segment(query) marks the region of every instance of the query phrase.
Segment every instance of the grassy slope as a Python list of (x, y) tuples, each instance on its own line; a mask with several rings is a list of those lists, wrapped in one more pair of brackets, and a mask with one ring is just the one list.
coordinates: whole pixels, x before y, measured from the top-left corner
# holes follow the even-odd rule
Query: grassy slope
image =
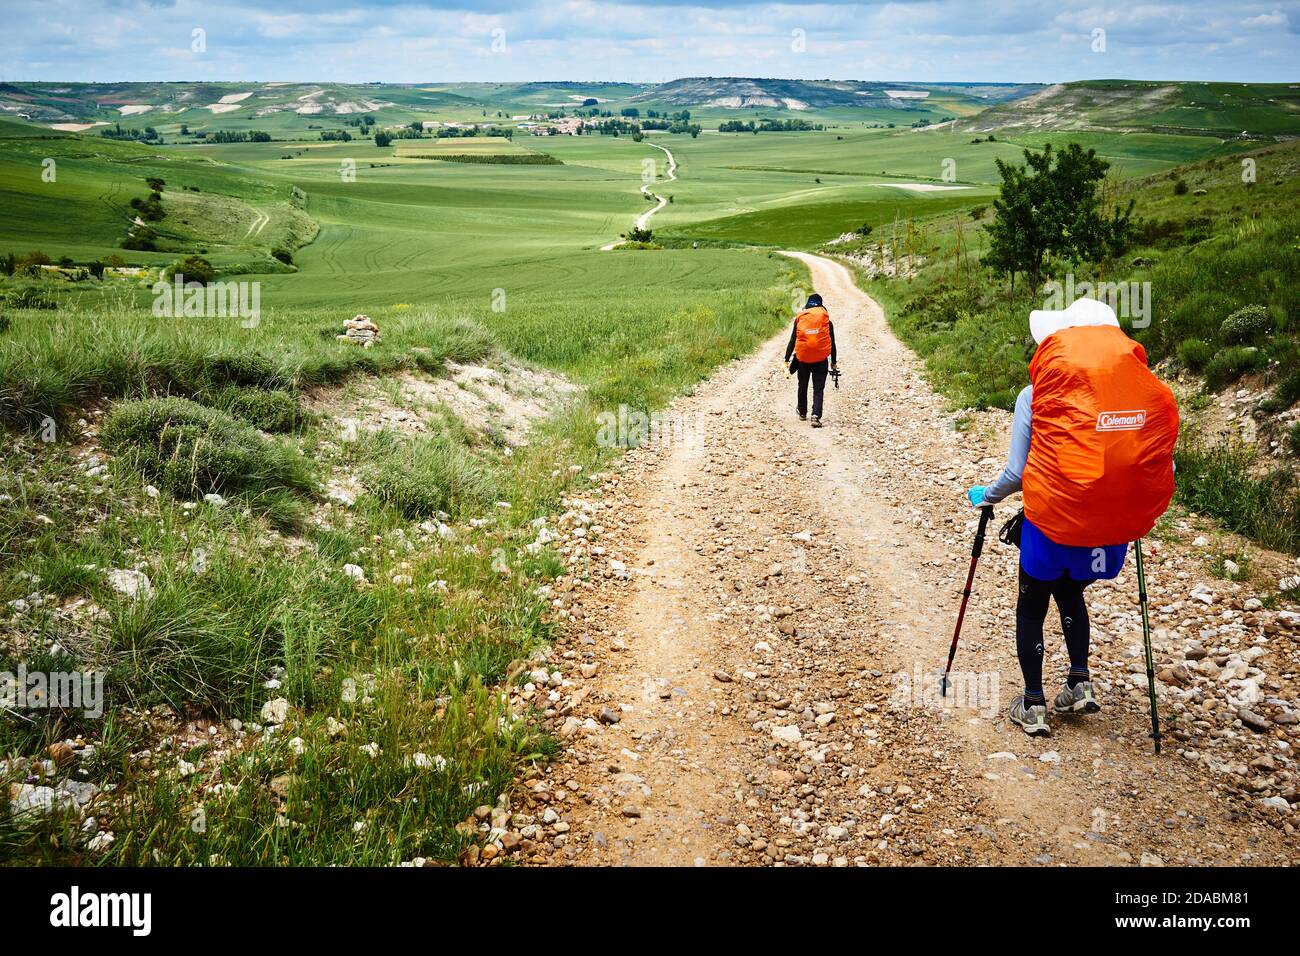
[(1293, 84), (1256, 84), (1114, 80), (1066, 83), (1024, 100), (999, 105), (972, 121), (977, 128), (1046, 124), (1057, 127), (1144, 130), (1224, 137), (1233, 137), (1245, 131), (1254, 136), (1295, 135), (1300, 125), (1300, 93)]
[[(6, 135), (0, 138), (0, 201), (7, 211), (0, 223), (0, 248), (17, 252), (38, 248), (55, 257), (67, 256), (84, 263), (114, 252), (139, 265), (164, 265), (176, 259), (176, 252), (203, 249), (218, 267), (255, 262), (266, 268), (277, 268), (267, 253), (275, 246), (295, 247), (312, 236), (311, 222), (289, 203), (290, 184), (195, 154), (98, 138), (32, 136), (29, 128), (2, 123)], [(155, 226), (161, 237), (159, 252), (127, 252), (118, 248), (135, 214), (128, 202), (149, 196), (148, 177), (161, 177), (167, 184), (162, 202), (168, 218)], [(43, 161), (54, 161), (54, 182), (42, 180)], [(249, 234), (263, 213), (270, 218), (259, 231)]]
[[(1105, 277), (1111, 281), (1151, 283), (1151, 327), (1132, 331), (1156, 362), (1166, 362), (1166, 372), (1176, 373), (1187, 364), (1177, 360), (1180, 347), (1190, 339), (1202, 340), (1215, 364), (1234, 356), (1241, 364), (1225, 367), (1216, 383), (1221, 387), (1246, 371), (1263, 372), (1265, 382), (1285, 383), (1300, 363), (1300, 302), (1294, 277), (1300, 272), (1300, 216), (1295, 212), (1300, 195), (1300, 145), (1286, 144), (1250, 152), (1257, 165), (1257, 185), (1243, 184), (1241, 157), (1221, 157), (1120, 185), (1120, 200), (1135, 199), (1144, 237), (1117, 262), (1109, 264)], [(963, 233), (968, 253), (961, 288), (956, 288), (953, 218), (932, 222), (933, 252), (914, 280), (876, 280), (870, 287), (885, 303), (895, 329), (924, 359), (937, 384), (960, 406), (1010, 407), (1027, 378), (1027, 365), (1034, 349), (1026, 325), (1027, 310), (1040, 306), (1040, 298), (1029, 291), (1010, 297), (1004, 284), (978, 267), (983, 233), (966, 218)], [(1218, 517), (1233, 528), (1285, 551), (1300, 552), (1300, 518), (1295, 491), (1293, 458), (1270, 477), (1253, 481), (1258, 471), (1243, 448), (1208, 454), (1193, 441), (1183, 444), (1180, 487), (1185, 501)], [(1271, 312), (1274, 333), (1243, 344), (1229, 342), (1221, 328), (1226, 317), (1247, 305), (1263, 305)], [(1181, 178), (1189, 185), (1185, 194), (1175, 194), (1174, 183)], [(1088, 270), (1079, 268), (1077, 281), (1092, 277)]]

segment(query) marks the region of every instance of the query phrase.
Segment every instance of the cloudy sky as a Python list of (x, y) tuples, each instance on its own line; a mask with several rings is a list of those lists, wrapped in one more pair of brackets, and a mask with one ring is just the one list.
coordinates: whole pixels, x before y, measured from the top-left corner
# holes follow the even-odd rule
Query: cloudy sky
[(0, 70), (6, 80), (280, 80), (421, 82), (559, 79), (653, 81), (696, 75), (956, 81), (1057, 81), (1086, 78), (1127, 78), (1267, 81), (1300, 81), (1300, 1), (1162, 0), (1101, 3), (1046, 0), (898, 0), (889, 3), (765, 2), (758, 0), (287, 0), (4, 0), (6, 28), (0, 35)]

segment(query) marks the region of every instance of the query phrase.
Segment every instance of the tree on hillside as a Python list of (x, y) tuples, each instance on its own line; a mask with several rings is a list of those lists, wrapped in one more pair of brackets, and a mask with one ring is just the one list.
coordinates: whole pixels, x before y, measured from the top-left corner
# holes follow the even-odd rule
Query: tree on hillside
[(1016, 273), (1028, 273), (1036, 288), (1045, 265), (1053, 258), (1074, 262), (1100, 260), (1123, 249), (1134, 233), (1132, 218), (1133, 200), (1125, 210), (1113, 209), (1107, 216), (1102, 207), (1101, 186), (1110, 164), (1096, 156), (1096, 151), (1072, 142), (1057, 152), (1049, 144), (1039, 153), (1024, 150), (1026, 165), (1019, 166), (995, 159), (1002, 182), (1000, 196), (994, 201), (995, 219), (985, 227), (991, 242), (983, 261), (998, 274), (1010, 274), (1013, 289)]
[(173, 274), (182, 276), (184, 282), (197, 282), (205, 285), (215, 278), (216, 272), (211, 263), (206, 259), (197, 255), (192, 255), (171, 267)]
[(376, 146), (382, 148), (390, 146), (392, 142), (392, 136), (383, 131), (377, 131), (375, 134), (374, 139)]

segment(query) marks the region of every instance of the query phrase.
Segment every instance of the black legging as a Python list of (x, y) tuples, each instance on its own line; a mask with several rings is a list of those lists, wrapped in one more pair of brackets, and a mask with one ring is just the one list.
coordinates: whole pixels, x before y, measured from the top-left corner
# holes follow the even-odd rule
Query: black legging
[(801, 417), (808, 413), (807, 399), (808, 387), (811, 380), (813, 394), (812, 401), (812, 415), (818, 418), (822, 416), (824, 391), (829, 368), (828, 360), (823, 359), (819, 362), (809, 363), (800, 362), (797, 369), (798, 382), (797, 411)]
[(1031, 695), (1042, 694), (1043, 628), (1050, 599), (1055, 597), (1069, 656), (1072, 674), (1087, 680), (1090, 630), (1084, 590), (1092, 581), (1075, 581), (1064, 575), (1054, 581), (1044, 581), (1031, 577), (1022, 567), (1019, 572), (1019, 593), (1016, 611), (1016, 632), (1017, 652), (1025, 683), (1026, 692)]

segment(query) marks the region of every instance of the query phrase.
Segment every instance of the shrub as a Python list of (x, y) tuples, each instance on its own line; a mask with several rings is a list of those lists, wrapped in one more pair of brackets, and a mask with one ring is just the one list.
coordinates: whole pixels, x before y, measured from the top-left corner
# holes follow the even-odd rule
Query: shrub
[(160, 199), (156, 193), (145, 199), (135, 198), (131, 200), (130, 204), (138, 213), (143, 220), (153, 222), (160, 221), (165, 215)]
[(1213, 357), (1216, 351), (1216, 347), (1200, 339), (1192, 338), (1180, 343), (1177, 350), (1178, 361), (1186, 368), (1199, 373)]
[(42, 274), (42, 266), (53, 264), (51, 259), (47, 254), (39, 250), (32, 250), (16, 258), (14, 265), (14, 274), (22, 276), (38, 276)]
[(1201, 447), (1184, 439), (1176, 452), (1178, 496), (1187, 507), (1217, 519), (1228, 529), (1253, 538), (1268, 547), (1294, 554), (1300, 551), (1300, 495), (1291, 470), (1279, 468), (1259, 478), (1252, 470), (1255, 454), (1249, 446), (1239, 444)]
[(263, 352), (249, 350), (210, 354), (203, 357), (201, 374), (198, 379), (216, 386), (231, 385), (255, 388), (274, 389), (286, 384), (285, 372), (273, 359)]
[(4, 303), (11, 307), (21, 309), (41, 309), (52, 310), (57, 308), (57, 302), (48, 296), (46, 292), (35, 286), (26, 286), (10, 290), (4, 297)]
[(264, 437), (255, 428), (227, 413), (181, 398), (155, 398), (119, 403), (106, 418), (100, 435), (104, 445), (165, 491), (180, 498), (211, 493), (261, 493), (285, 490), (308, 491), (312, 486), (307, 465), (295, 452)]
[(919, 296), (905, 307), (909, 316), (915, 315), (919, 317), (918, 328), (932, 330), (937, 328), (951, 329), (962, 317), (980, 313), (980, 294), (974, 286), (959, 290), (946, 290)]
[(152, 228), (145, 226), (136, 226), (128, 234), (121, 244), (122, 249), (137, 251), (156, 251), (157, 234)]
[(1292, 372), (1278, 384), (1272, 393), (1260, 403), (1261, 409), (1267, 413), (1277, 413), (1288, 409), (1300, 399), (1300, 369)]
[(1216, 391), (1234, 382), (1244, 374), (1262, 367), (1267, 363), (1267, 356), (1258, 349), (1238, 346), (1220, 350), (1205, 364), (1206, 385), (1208, 389)]
[(97, 279), (102, 279), (105, 269), (105, 264), (99, 261), (95, 261), (88, 264), (86, 268), (89, 274)]
[(198, 575), (168, 568), (150, 568), (157, 594), (149, 601), (134, 601), (116, 609), (108, 626), (110, 677), (105, 684), (139, 707), (165, 702), (180, 711), (195, 707), (224, 715), (252, 714), (267, 695), (261, 684), (273, 665), (285, 666), (285, 692), (297, 701), (311, 702), (320, 666), (334, 658), (352, 635), (369, 632), (379, 621), (380, 607), (374, 594), (355, 587), (344, 575), (324, 573), (320, 566), (286, 561), (263, 562), (244, 554), (220, 552), (211, 555), (207, 572)]
[(1185, 180), (1180, 178), (1175, 182), (1173, 190), (1174, 194), (1179, 196), (1184, 195), (1190, 190)]
[(456, 514), (491, 501), (494, 493), (494, 482), (489, 472), (468, 450), (445, 437), (420, 437), (401, 441), (387, 432), (372, 437), (374, 444), (370, 451), (371, 463), (363, 469), (363, 482), (376, 497), (410, 517), (424, 517), (440, 511)]
[(231, 387), (222, 390), (209, 404), (223, 410), (263, 431), (270, 432), (288, 432), (293, 430), (302, 422), (303, 415), (295, 397), (285, 391)]
[(40, 250), (32, 250), (16, 258), (18, 267), (29, 265), (51, 265), (52, 261), (49, 255)]
[(0, 256), (0, 273), (9, 276), (14, 275), (17, 265), (17, 257), (12, 253), (7, 253)]
[(1220, 327), (1223, 340), (1231, 344), (1239, 344), (1249, 342), (1272, 331), (1272, 317), (1267, 308), (1261, 305), (1248, 305), (1234, 312), (1225, 319)]
[(213, 280), (216, 276), (216, 271), (209, 261), (199, 255), (192, 255), (173, 266), (172, 270), (173, 274), (182, 276), (185, 282), (198, 282), (205, 285)]

